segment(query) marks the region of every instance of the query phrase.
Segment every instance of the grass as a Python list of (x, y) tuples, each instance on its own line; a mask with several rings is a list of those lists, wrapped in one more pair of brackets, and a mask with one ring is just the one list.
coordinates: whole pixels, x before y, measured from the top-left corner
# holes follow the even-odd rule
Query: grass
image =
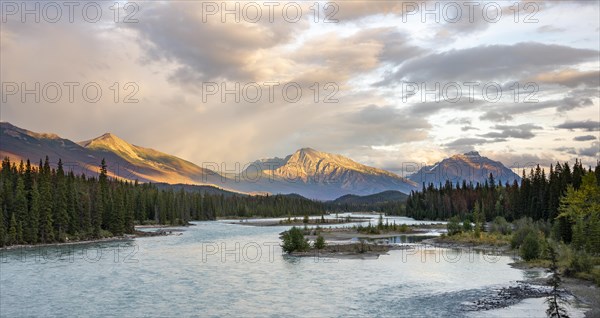
[(510, 245), (511, 235), (505, 235), (498, 233), (493, 233), (483, 232), (476, 236), (475, 232), (463, 232), (450, 236), (445, 235), (440, 238), (443, 242), (451, 242), (465, 244), (486, 245), (497, 246), (501, 246)]

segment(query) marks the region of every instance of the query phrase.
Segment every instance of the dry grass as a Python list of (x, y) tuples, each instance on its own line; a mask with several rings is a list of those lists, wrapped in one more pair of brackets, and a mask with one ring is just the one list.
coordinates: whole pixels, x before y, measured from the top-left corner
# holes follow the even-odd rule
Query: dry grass
[(504, 235), (497, 233), (493, 233), (483, 232), (477, 237), (474, 232), (463, 232), (450, 236), (444, 236), (439, 239), (445, 242), (451, 242), (463, 244), (485, 245), (496, 246), (501, 246), (510, 245), (511, 235)]

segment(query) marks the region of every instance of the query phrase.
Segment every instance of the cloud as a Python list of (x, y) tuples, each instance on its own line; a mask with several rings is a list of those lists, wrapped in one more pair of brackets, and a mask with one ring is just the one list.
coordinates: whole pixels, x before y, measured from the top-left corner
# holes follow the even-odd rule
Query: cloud
[(577, 136), (572, 139), (575, 141), (585, 141), (596, 140), (597, 138), (596, 136), (590, 135), (584, 135), (582, 136)]
[[(461, 98), (461, 100), (455, 103), (444, 100), (440, 100), (439, 102), (414, 102), (405, 110), (409, 113), (414, 116), (428, 116), (433, 115), (443, 110), (447, 110), (454, 111), (462, 110), (464, 111), (477, 109), (481, 107), (487, 103), (482, 100), (476, 99), (471, 101), (467, 98)], [(427, 97), (428, 100), (432, 97)]]
[(581, 71), (570, 68), (557, 71), (542, 73), (535, 76), (531, 79), (534, 82), (539, 84), (543, 83), (550, 84), (556, 84), (572, 88), (580, 86), (595, 87), (600, 86), (600, 71), (597, 70), (593, 71)]
[[(411, 5), (416, 3), (413, 1), (408, 1), (400, 0), (396, 1), (378, 0), (359, 0), (355, 1), (341, 1), (331, 2), (338, 6), (338, 11), (332, 16), (341, 23), (347, 22), (351, 22), (375, 15), (401, 15), (407, 9), (409, 4)], [(330, 15), (333, 11), (332, 7), (328, 12)]]
[(528, 174), (530, 168), (535, 168), (538, 164), (543, 167), (548, 167), (556, 161), (552, 154), (545, 152), (534, 154), (518, 152), (512, 149), (507, 149), (503, 150), (497, 150), (489, 152), (489, 157), (501, 162), (516, 173), (521, 176), (524, 168)]
[(540, 33), (554, 33), (563, 32), (567, 30), (563, 28), (559, 28), (551, 25), (545, 25), (537, 28), (537, 31)]
[(123, 27), (137, 31), (140, 44), (146, 49), (148, 61), (162, 62), (166, 61), (175, 63), (180, 66), (172, 75), (172, 79), (180, 82), (205, 81), (221, 78), (231, 80), (259, 80), (268, 75), (264, 73), (266, 63), (276, 64), (280, 59), (270, 54), (277, 46), (289, 43), (294, 39), (294, 34), (310, 27), (307, 20), (302, 20), (295, 23), (286, 22), (282, 17), (281, 7), (275, 7), (274, 22), (270, 23), (268, 17), (261, 18), (258, 23), (251, 23), (245, 18), (236, 23), (234, 16), (227, 16), (224, 21), (220, 14), (203, 16), (203, 6), (199, 3), (180, 1), (163, 3), (143, 3), (138, 23), (127, 24)]
[(556, 126), (556, 128), (563, 129), (567, 129), (573, 131), (573, 130), (594, 131), (600, 131), (600, 122), (596, 121), (588, 120), (584, 121), (567, 121), (561, 124)]
[(572, 155), (576, 155), (577, 153), (576, 149), (573, 147), (560, 147), (553, 149), (560, 152), (562, 152), (567, 153)]
[(342, 36), (335, 32), (323, 33), (305, 40), (300, 50), (296, 50), (289, 54), (290, 64), (297, 65), (293, 80), (310, 86), (315, 82), (336, 82), (340, 85), (353, 77), (368, 73), (382, 66), (382, 62), (391, 65), (395, 65), (420, 54), (423, 50), (411, 44), (409, 36), (391, 27), (382, 28), (369, 28), (361, 30), (349, 36)]
[(489, 45), (457, 50), (453, 49), (445, 52), (431, 54), (408, 61), (395, 72), (384, 80), (383, 84), (392, 84), (400, 81), (417, 82), (431, 82), (432, 80), (444, 82), (455, 81), (467, 81), (512, 80), (529, 77), (533, 74), (545, 70), (550, 71), (559, 67), (573, 65), (584, 62), (597, 60), (598, 50), (582, 49), (561, 45), (532, 42), (522, 42), (511, 45)]
[(496, 111), (488, 111), (481, 115), (478, 119), (485, 120), (496, 122), (503, 122), (514, 119), (512, 115), (505, 112), (503, 113)]
[(592, 157), (597, 159), (599, 158), (600, 148), (600, 142), (593, 142), (591, 146), (592, 147), (580, 149), (579, 151), (579, 155), (582, 156)]
[(478, 130), (480, 129), (472, 126), (464, 126), (460, 128), (462, 129), (460, 130), (465, 131), (474, 130)]
[(447, 121), (447, 124), (464, 125), (470, 125), (472, 122), (473, 121), (469, 118), (463, 117), (461, 118), (454, 118)]
[[(411, 142), (423, 140), (427, 137), (431, 124), (424, 119), (418, 119), (408, 116), (400, 110), (392, 106), (382, 106), (370, 105), (355, 111), (339, 114), (338, 120), (346, 123), (345, 127), (337, 127), (336, 134), (345, 133), (345, 138), (359, 144), (380, 146), (393, 145), (405, 142)], [(340, 141), (337, 142), (345, 143), (349, 141)]]
[(448, 143), (444, 144), (447, 149), (460, 152), (463, 152), (475, 150), (475, 146), (506, 141), (506, 139), (499, 138), (490, 140), (491, 139), (480, 138), (476, 138), (469, 137), (465, 138), (460, 138)]
[(538, 111), (546, 109), (555, 108), (557, 112), (562, 113), (575, 109), (588, 107), (594, 105), (594, 104), (591, 98), (595, 98), (593, 90), (576, 90), (566, 94), (567, 96), (560, 99), (557, 99), (527, 103), (525, 102), (508, 104), (504, 102), (490, 105), (484, 113), (479, 117), (481, 120), (498, 121), (505, 121), (512, 120), (516, 114), (517, 115)]
[(531, 124), (522, 124), (517, 126), (503, 125), (497, 125), (492, 128), (496, 130), (501, 130), (501, 132), (492, 132), (480, 135), (480, 136), (488, 138), (492, 138), (505, 139), (509, 138), (528, 139), (535, 137), (533, 130), (542, 130), (542, 127)]

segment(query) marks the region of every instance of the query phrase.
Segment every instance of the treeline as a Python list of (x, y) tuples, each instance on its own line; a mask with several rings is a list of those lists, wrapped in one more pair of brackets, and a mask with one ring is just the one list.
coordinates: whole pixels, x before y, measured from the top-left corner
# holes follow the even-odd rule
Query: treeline
[(344, 203), (326, 202), (324, 203), (328, 211), (335, 212), (376, 212), (383, 213), (387, 215), (393, 215), (406, 216), (406, 208), (405, 201), (401, 200), (396, 200), (394, 201), (389, 201), (366, 203)]
[(325, 213), (321, 204), (304, 198), (283, 196), (228, 196), (169, 189), (158, 189), (155, 185), (109, 178), (106, 163), (103, 159), (98, 177), (88, 177), (84, 174), (78, 176), (71, 172), (66, 172), (60, 159), (56, 168), (51, 168), (48, 157), (44, 161), (33, 167), (30, 162), (11, 163), (8, 157), (2, 161), (0, 175), (0, 246), (19, 244), (31, 244), (61, 242), (116, 236), (134, 233), (134, 225), (151, 223), (175, 225), (185, 224), (191, 220), (213, 220), (220, 216), (234, 216), (245, 217), (257, 215), (265, 216), (310, 215)]
[[(543, 220), (556, 221), (563, 240), (567, 243), (571, 241), (574, 222), (571, 218), (559, 217), (561, 213), (561, 199), (570, 191), (575, 193), (579, 190), (586, 175), (593, 178), (596, 186), (600, 186), (600, 161), (594, 169), (584, 169), (580, 161), (576, 160), (572, 169), (568, 163), (552, 165), (548, 174), (538, 166), (527, 174), (523, 171), (521, 183), (503, 184), (495, 181), (491, 174), (484, 184), (475, 184), (463, 182), (455, 185), (449, 182), (435, 187), (432, 183), (420, 192), (412, 192), (406, 203), (406, 216), (418, 219), (431, 219), (446, 220), (454, 216), (476, 222), (475, 217), (485, 221), (490, 221), (499, 216), (511, 221), (526, 217), (536, 220)], [(600, 191), (596, 188), (589, 191)]]
[(558, 214), (560, 198), (566, 193), (568, 186), (572, 186), (576, 191), (581, 186), (583, 176), (587, 173), (596, 173), (596, 179), (600, 179), (600, 163), (593, 171), (584, 169), (580, 161), (576, 161), (572, 169), (568, 163), (552, 165), (548, 174), (538, 166), (527, 173), (523, 171), (521, 183), (503, 184), (495, 180), (492, 174), (483, 184), (475, 184), (464, 181), (460, 184), (446, 183), (437, 187), (430, 183), (419, 192), (412, 192), (406, 202), (406, 215), (419, 219), (436, 219), (445, 220), (457, 215), (462, 217), (471, 213), (477, 207), (489, 222), (497, 216), (503, 216), (509, 221), (525, 217), (530, 217), (535, 220), (544, 219), (554, 219)]

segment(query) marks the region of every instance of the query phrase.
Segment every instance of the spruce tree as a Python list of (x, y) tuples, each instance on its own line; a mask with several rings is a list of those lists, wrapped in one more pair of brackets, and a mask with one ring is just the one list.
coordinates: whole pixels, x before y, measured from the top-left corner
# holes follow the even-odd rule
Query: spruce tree
[(31, 193), (31, 199), (29, 208), (29, 212), (26, 225), (25, 236), (26, 241), (32, 244), (38, 243), (39, 220), (40, 212), (40, 197), (37, 182), (34, 182), (32, 186)]
[(7, 237), (7, 243), (8, 245), (12, 245), (17, 243), (18, 236), (17, 231), (17, 223), (16, 218), (14, 213), (11, 214), (9, 229)]

